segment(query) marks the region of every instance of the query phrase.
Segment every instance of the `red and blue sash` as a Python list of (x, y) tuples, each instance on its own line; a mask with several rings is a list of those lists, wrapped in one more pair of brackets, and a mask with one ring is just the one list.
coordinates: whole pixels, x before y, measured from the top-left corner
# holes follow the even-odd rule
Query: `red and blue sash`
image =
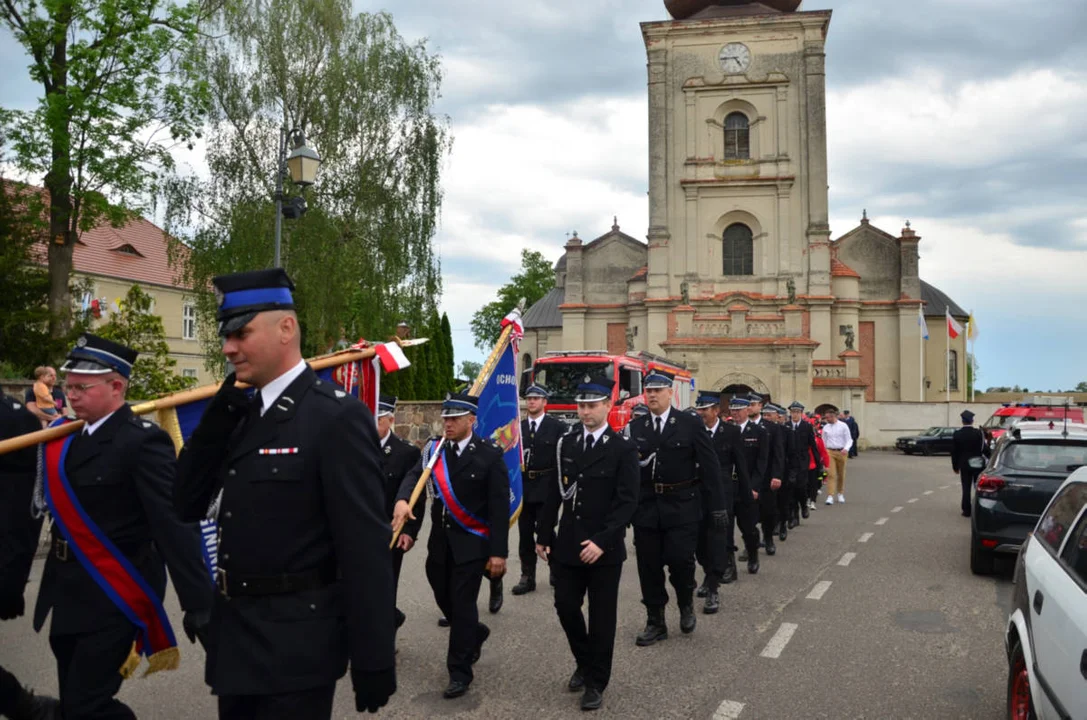
[[(489, 538), (490, 532), (489, 527), (465, 508), (457, 498), (452, 486), (446, 461), (446, 452), (443, 447), (439, 460), (433, 468), (432, 475), (435, 481), (435, 485), (448, 512), (461, 527), (468, 532), (483, 538)], [(434, 446), (441, 442), (437, 441)]]
[(65, 461), (75, 434), (49, 443), (44, 450), (45, 484), (45, 499), (56, 526), (83, 567), (117, 607), (139, 631), (132, 652), (120, 671), (123, 677), (129, 677), (137, 667), (141, 655), (147, 656), (149, 665), (145, 675), (161, 670), (177, 669), (180, 657), (175, 637), (162, 602), (133, 566), (87, 514), (72, 491), (65, 470)]

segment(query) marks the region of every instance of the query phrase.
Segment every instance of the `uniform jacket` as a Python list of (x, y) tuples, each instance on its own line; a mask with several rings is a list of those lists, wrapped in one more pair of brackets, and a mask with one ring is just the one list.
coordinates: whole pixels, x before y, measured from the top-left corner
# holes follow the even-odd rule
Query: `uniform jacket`
[(728, 488), (728, 497), (734, 499), (740, 496), (751, 500), (751, 484), (743, 449), (743, 443), (738, 426), (720, 420), (711, 438), (712, 443), (717, 454), (721, 470), (722, 480)]
[(745, 463), (748, 470), (752, 490), (761, 493), (770, 489), (770, 440), (767, 429), (762, 425), (748, 421), (741, 432), (741, 439)]
[(788, 445), (790, 438), (786, 435), (782, 426), (760, 417), (759, 424), (766, 428), (769, 439), (769, 478), (784, 480), (786, 476), (786, 458), (790, 451)]
[[(537, 429), (534, 435), (529, 432), (529, 421), (527, 417), (521, 421), (521, 436), (524, 450), (527, 460), (522, 477), (524, 503), (543, 503), (548, 495), (548, 488), (556, 482), (556, 449), (558, 440), (565, 431), (564, 425), (557, 419), (545, 413), (537, 424)], [(542, 470), (553, 470), (537, 477), (530, 477), (529, 472), (538, 472)]]
[[(391, 519), (399, 490), (411, 470), (418, 464), (422, 452), (412, 444), (402, 439), (391, 431), (389, 439), (382, 450), (382, 469), (384, 480), (385, 502), (385, 515)], [(416, 540), (425, 509), (426, 495), (422, 493), (413, 510), (417, 520), (407, 520), (401, 532)], [(412, 484), (419, 479), (417, 475), (412, 478)]]
[(984, 436), (983, 431), (973, 426), (964, 426), (955, 431), (952, 441), (951, 461), (954, 472), (959, 472), (963, 469), (968, 467), (967, 460), (972, 457), (981, 457), (984, 453)]
[(815, 434), (813, 428), (808, 422), (801, 420), (794, 431), (792, 420), (790, 420), (782, 426), (785, 434), (789, 439), (787, 446), (790, 452), (786, 460), (787, 472), (795, 473), (802, 477), (805, 477), (812, 458), (818, 458), (815, 469), (822, 469), (822, 462), (815, 439)]
[(859, 437), (860, 432), (858, 422), (852, 416), (843, 419), (849, 428), (851, 437), (853, 441), (853, 447), (856, 448), (856, 442)]
[[(458, 458), (450, 451), (446, 451), (446, 461), (454, 494), (464, 508), (488, 525), (490, 538), (482, 538), (462, 528), (449, 514), (439, 494), (435, 497), (431, 511), (431, 530), (428, 541), (428, 555), (435, 560), (444, 558), (447, 547), (452, 553), (454, 564), (462, 564), (492, 557), (507, 557), (509, 525), (509, 478), (502, 451), (473, 432), (469, 442)], [(423, 467), (421, 458), (401, 486), (398, 499), (408, 500)]]
[[(261, 417), (253, 408), (224, 440), (221, 433), (200, 432), (217, 426), (210, 407), (179, 458), (181, 482), (174, 500), (187, 518), (201, 517), (220, 487), (223, 491), (218, 520), (220, 526), (219, 567), (230, 577), (291, 575), (333, 566), (337, 571), (335, 582), (315, 589), (276, 595), (226, 597), (217, 592), (210, 628), (213, 649), (208, 655), (206, 679), (217, 695), (290, 693), (334, 683), (345, 674), (349, 657), (353, 674), (391, 669), (394, 665), (394, 583), (389, 551), (391, 536), (375, 421), (367, 406), (322, 380), (308, 367)], [(261, 449), (290, 449), (292, 454), (262, 454)]]
[[(169, 568), (171, 579), (184, 611), (207, 610), (212, 606), (213, 584), (203, 558), (202, 541), (197, 523), (181, 521), (171, 502), (177, 463), (173, 444), (166, 432), (151, 423), (134, 416), (128, 405), (121, 406), (91, 435), (80, 433), (72, 440), (64, 466), (73, 492), (84, 511), (129, 560), (160, 599), (165, 595), (166, 575), (163, 558)], [(61, 563), (51, 551), (47, 558), (34, 616), (34, 630), (40, 630), (52, 610), (51, 636), (89, 632), (129, 621), (76, 559)]]
[[(625, 530), (637, 507), (639, 478), (638, 455), (635, 445), (608, 427), (590, 450), (584, 450), (584, 429), (580, 423), (562, 438), (561, 477), (545, 486), (546, 499), (536, 526), (539, 544), (551, 547), (550, 559), (565, 565), (583, 566), (580, 556), (583, 541), (590, 540), (605, 552), (593, 565), (618, 565), (626, 559)], [(577, 491), (570, 499), (562, 501), (560, 482), (565, 489), (576, 482)], [(561, 504), (562, 513), (556, 538), (554, 529)]]
[(638, 507), (633, 522), (635, 526), (665, 529), (689, 523), (698, 523), (703, 515), (701, 498), (702, 490), (697, 486), (659, 493), (655, 489), (656, 484), (669, 485), (697, 480), (706, 486), (706, 494), (712, 510), (725, 509), (726, 499), (717, 455), (702, 422), (699, 418), (672, 408), (659, 436), (655, 431), (653, 413), (648, 414), (630, 422), (631, 440), (637, 448), (642, 465)]
[[(23, 594), (40, 534), (41, 520), (34, 520), (30, 514), (35, 479), (37, 455), (35, 445), (24, 450), (0, 455), (0, 596)], [(8, 439), (41, 429), (41, 424), (22, 402), (0, 393), (0, 439)]]

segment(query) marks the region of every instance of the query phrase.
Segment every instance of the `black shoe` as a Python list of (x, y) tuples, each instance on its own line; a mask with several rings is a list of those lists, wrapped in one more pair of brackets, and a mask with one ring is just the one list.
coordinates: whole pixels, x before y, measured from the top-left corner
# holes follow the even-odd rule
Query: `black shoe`
[(765, 549), (767, 555), (772, 556), (776, 555), (776, 546), (771, 539), (767, 544)]
[(568, 682), (567, 687), (570, 692), (577, 692), (583, 690), (585, 687), (585, 680), (583, 672), (581, 668), (577, 668), (571, 676)]
[(805, 500), (801, 508), (800, 512), (803, 519), (810, 519), (810, 510), (807, 504), (807, 501)]
[(469, 684), (461, 681), (452, 680), (443, 692), (443, 697), (446, 699), (454, 699), (462, 696), (469, 690)]
[(731, 584), (737, 579), (736, 560), (735, 555), (731, 552), (729, 552), (726, 565), (722, 574), (720, 582), (723, 584)]
[(696, 623), (696, 617), (692, 603), (691, 605), (680, 606), (680, 629), (685, 634), (689, 634), (695, 629)]
[(490, 596), (488, 608), (491, 614), (497, 614), (503, 606), (503, 582), (500, 577), (499, 579), (490, 581)]
[(753, 575), (758, 573), (760, 566), (757, 554), (749, 560), (747, 565), (749, 574)]
[(643, 632), (636, 637), (636, 645), (641, 646), (649, 646), (660, 640), (668, 639), (668, 631), (665, 623), (663, 607), (647, 608), (647, 622)]
[(778, 539), (782, 541), (786, 541), (788, 534), (787, 525), (785, 521), (781, 521), (778, 530)]
[(800, 524), (799, 519), (794, 517), (789, 520), (787, 525), (787, 529), (794, 529)]
[(399, 608), (395, 608), (395, 625), (398, 630), (404, 623), (406, 619), (405, 615)]
[(971, 512), (969, 511), (964, 511), (961, 513), (963, 517), (970, 518), (971, 516)]
[(705, 581), (696, 589), (696, 596), (700, 598), (704, 598), (708, 596), (709, 590), (707, 583)]
[(17, 720), (58, 720), (62, 717), (60, 703), (58, 699), (48, 696), (37, 696), (32, 692), (19, 687), (19, 693), (15, 701), (14, 707), (10, 709), (11, 717)]
[(719, 595), (717, 590), (711, 590), (705, 600), (703, 611), (704, 614), (714, 614), (718, 612), (720, 605)]
[(583, 711), (589, 711), (599, 709), (602, 705), (602, 691), (590, 687), (585, 689), (583, 696), (582, 695), (580, 706)]
[(438, 626), (444, 628), (450, 627), (450, 623), (448, 619), (444, 616), (440, 616), (437, 622)]
[(491, 631), (487, 625), (480, 623), (477, 637), (478, 637), (477, 645), (473, 654), (472, 660), (472, 664), (474, 664), (480, 659), (483, 645), (489, 637)]
[(519, 596), (536, 590), (536, 581), (534, 576), (523, 575), (518, 583), (512, 588), (511, 593), (515, 596)]
[(741, 550), (739, 554), (738, 559), (741, 563), (748, 560), (748, 553), (746, 549)]

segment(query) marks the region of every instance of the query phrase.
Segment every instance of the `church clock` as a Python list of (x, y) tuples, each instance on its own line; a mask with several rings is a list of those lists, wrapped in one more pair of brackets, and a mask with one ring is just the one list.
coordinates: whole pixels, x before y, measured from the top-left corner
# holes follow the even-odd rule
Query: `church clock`
[(722, 47), (719, 57), (720, 66), (725, 73), (740, 73), (746, 71), (750, 64), (751, 60), (751, 54), (749, 48), (742, 43), (736, 42), (731, 42)]

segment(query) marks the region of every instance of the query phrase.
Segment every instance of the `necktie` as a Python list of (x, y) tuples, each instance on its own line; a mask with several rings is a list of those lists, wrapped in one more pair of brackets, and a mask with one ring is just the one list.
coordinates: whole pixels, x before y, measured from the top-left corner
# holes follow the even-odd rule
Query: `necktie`
[(534, 435), (536, 431), (536, 420), (530, 420), (530, 434)]
[(453, 443), (452, 448), (453, 458), (459, 458), (460, 450), (460, 443)]
[(594, 444), (594, 436), (591, 434), (586, 437), (585, 447), (586, 451), (591, 450)]
[(252, 397), (250, 409), (250, 417), (255, 419), (261, 417), (263, 408), (262, 396), (260, 390), (257, 390)]
[(655, 418), (655, 428), (658, 435), (662, 433), (662, 420), (659, 416)]

